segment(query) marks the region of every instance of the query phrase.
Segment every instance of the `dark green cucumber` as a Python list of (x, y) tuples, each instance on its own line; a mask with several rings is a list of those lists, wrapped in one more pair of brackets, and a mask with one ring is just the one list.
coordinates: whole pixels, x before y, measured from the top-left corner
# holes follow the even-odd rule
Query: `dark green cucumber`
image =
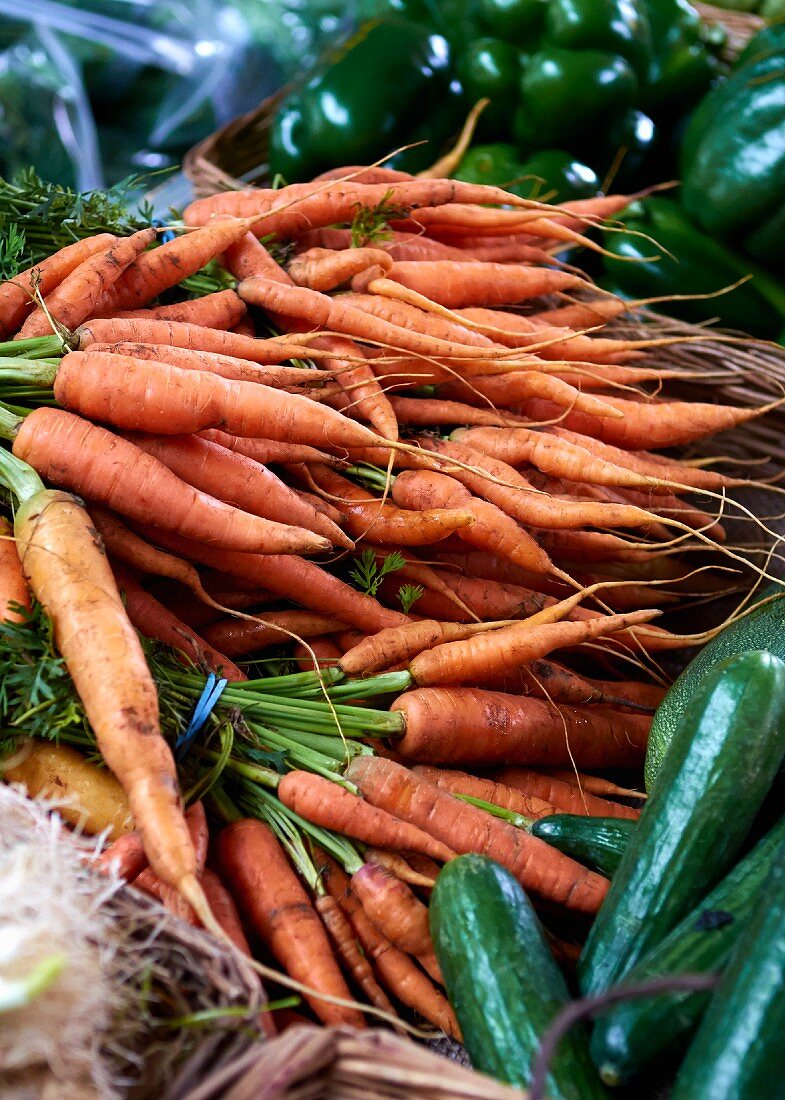
[[(657, 709), (650, 730), (644, 773), (647, 792), (652, 792), (661, 765), (682, 712), (694, 694), (700, 682), (709, 670), (722, 660), (753, 649), (767, 650), (785, 661), (785, 603), (775, 600), (754, 609), (750, 614), (727, 627), (705, 645), (674, 682)], [(772, 585), (760, 592), (759, 601), (784, 591), (781, 585)]]
[[(430, 926), (436, 955), (443, 973), (446, 989), (462, 1030), (465, 1045), (475, 1068), (509, 1084), (525, 1088), (530, 1082), (532, 1063), (546, 1028), (570, 999), (565, 981), (547, 945), (534, 910), (516, 879), (504, 868), (481, 855), (462, 855), (449, 862), (439, 874), (430, 901)], [(551, 1100), (591, 1100), (608, 1096), (590, 1060), (585, 1033), (574, 1027), (559, 1044), (547, 1081), (547, 1094)]]
[(655, 790), (647, 802), (587, 940), (577, 969), (584, 994), (600, 993), (618, 981), (682, 919), (730, 867), (745, 838), (785, 755), (785, 664), (769, 653), (754, 651), (724, 661), (708, 673), (678, 723)]
[[(785, 816), (671, 932), (626, 975), (625, 983), (638, 983), (657, 977), (687, 973), (709, 973), (722, 971), (748, 923), (776, 854), (785, 842), (785, 821)], [(592, 1056), (605, 1083), (615, 1085), (625, 1082), (658, 1056), (671, 1053), (682, 1046), (702, 1015), (710, 998), (709, 992), (679, 992), (623, 1002), (596, 1020), (590, 1047)]]
[(785, 1034), (785, 845), (774, 856), (771, 872), (758, 896), (755, 908), (743, 933), (739, 938), (719, 988), (713, 996), (679, 1073), (671, 1100), (774, 1100), (785, 1097), (783, 1038)]
[(615, 873), (624, 851), (637, 824), (636, 820), (620, 818), (602, 818), (560, 813), (536, 820), (531, 827), (531, 833), (564, 853), (609, 877)]

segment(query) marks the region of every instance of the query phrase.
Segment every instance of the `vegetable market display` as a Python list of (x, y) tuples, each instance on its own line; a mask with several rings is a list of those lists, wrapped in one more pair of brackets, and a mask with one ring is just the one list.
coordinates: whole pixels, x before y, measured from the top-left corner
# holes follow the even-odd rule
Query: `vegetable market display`
[[(691, 377), (677, 353), (698, 343), (654, 325), (632, 339), (616, 324), (635, 306), (594, 286), (564, 255), (604, 251), (593, 230), (629, 204), (620, 194), (550, 205), (487, 185), (352, 166), (333, 168), (308, 182), (221, 194), (192, 203), (166, 243), (144, 221), (49, 190), (64, 209), (45, 246), (46, 209), (25, 202), (26, 184), (0, 187), (5, 243), (0, 301), (0, 477), (10, 504), (4, 541), (0, 660), (6, 776), (34, 794), (71, 793), (70, 819), (110, 840), (96, 862), (250, 958), (269, 983), (301, 995), (300, 1010), (325, 1024), (426, 1024), (466, 1043), (476, 1067), (519, 1087), (535, 1083), (533, 1062), (547, 1026), (570, 999), (561, 967), (594, 994), (634, 973), (679, 974), (682, 956), (662, 945), (712, 890), (753, 929), (761, 919), (746, 890), (773, 868), (781, 824), (759, 840), (757, 817), (784, 757), (782, 662), (757, 650), (759, 616), (777, 614), (779, 589), (709, 630), (681, 632), (655, 622), (665, 610), (776, 578), (763, 545), (771, 531), (736, 496), (755, 482), (679, 450), (766, 417), (781, 403), (727, 404), (669, 396), (669, 387)], [(653, 714), (667, 693), (661, 660), (730, 631), (739, 636), (660, 744), (669, 750), (644, 809), (623, 774), (641, 775)], [(578, 1028), (548, 1069), (550, 1095), (598, 1095), (657, 1052), (626, 1061)], [(729, 965), (712, 1013), (727, 1030), (745, 997), (757, 996), (760, 1012), (780, 1012), (777, 989), (751, 990), (726, 934), (722, 951), (696, 955), (695, 971)], [(738, 1038), (740, 1080), (765, 1074), (746, 1032)], [(715, 1054), (701, 1031), (683, 1074), (702, 1073)], [(689, 1014), (695, 1024), (707, 1003), (705, 976)], [(755, 532), (743, 544), (727, 517)], [(776, 505), (779, 486), (757, 485)]]

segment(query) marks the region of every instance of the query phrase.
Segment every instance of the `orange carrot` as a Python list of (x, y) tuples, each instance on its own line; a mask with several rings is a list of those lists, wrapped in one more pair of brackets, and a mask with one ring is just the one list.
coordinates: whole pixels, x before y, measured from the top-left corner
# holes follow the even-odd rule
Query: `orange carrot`
[(403, 756), (416, 762), (456, 765), (470, 763), (485, 767), (506, 764), (542, 766), (575, 764), (583, 768), (639, 767), (643, 761), (651, 717), (617, 712), (601, 707), (554, 707), (537, 699), (472, 688), (443, 688), (418, 689), (400, 696), (390, 709), (404, 713), (407, 734), (394, 746)]
[(16, 333), (26, 317), (36, 305), (36, 292), (45, 298), (80, 265), (92, 256), (104, 251), (119, 239), (108, 233), (102, 233), (72, 243), (0, 285), (0, 338), (6, 339)]
[[(408, 851), (406, 860), (401, 855), (382, 849), (367, 847), (365, 853), (367, 860), (384, 868), (397, 878), (411, 886), (421, 887), (428, 890), (432, 889), (435, 884), (436, 875), (425, 876), (413, 870), (409, 861), (412, 853)], [(424, 856), (435, 867), (438, 875), (438, 865)]]
[(523, 793), (518, 789), (493, 780), (472, 775), (461, 771), (447, 770), (431, 766), (419, 765), (412, 769), (415, 774), (443, 789), (457, 795), (468, 795), (521, 815), (533, 820), (552, 815), (557, 812), (556, 805), (540, 797)]
[(409, 398), (392, 395), (389, 399), (398, 422), (407, 426), (430, 427), (437, 427), (449, 425), (477, 425), (501, 427), (513, 427), (524, 423), (524, 419), (516, 414), (496, 410), (489, 407), (477, 407), (452, 400), (433, 398)]
[(571, 786), (577, 786), (584, 790), (600, 796), (605, 800), (610, 796), (621, 796), (642, 799), (647, 798), (644, 792), (620, 786), (602, 777), (587, 774), (568, 769), (548, 769), (543, 773), (567, 783)]
[(390, 1001), (376, 980), (370, 965), (358, 943), (351, 925), (336, 899), (325, 893), (316, 898), (315, 907), (332, 941), (336, 951), (348, 972), (368, 999), (369, 1003), (394, 1016), (395, 1011)]
[(581, 706), (598, 704), (617, 709), (627, 709), (653, 713), (666, 690), (656, 685), (589, 679), (553, 661), (538, 659), (512, 672), (478, 679), (473, 685), (514, 694), (525, 694), (559, 703)]
[(108, 871), (110, 867), (114, 867), (118, 876), (128, 882), (136, 878), (145, 868), (148, 864), (139, 832), (134, 831), (120, 836), (105, 848), (95, 860), (95, 865), (99, 870)]
[(224, 504), (186, 484), (159, 461), (130, 442), (86, 420), (60, 409), (38, 408), (25, 419), (14, 442), (14, 454), (26, 461), (51, 481), (116, 510), (140, 522), (154, 522), (163, 528), (230, 548), (273, 552), (314, 551), (329, 546), (327, 540), (309, 531), (269, 521)]
[(540, 897), (584, 913), (596, 913), (607, 891), (608, 882), (561, 853), (556, 854), (543, 842), (520, 829), (465, 803), (423, 779), (407, 768), (388, 760), (372, 757), (357, 757), (350, 764), (347, 774), (371, 803), (416, 824), (449, 843), (459, 853), (474, 852), (486, 855), (508, 868), (527, 890)]
[(393, 945), (371, 922), (353, 889), (349, 878), (338, 864), (328, 856), (320, 855), (320, 865), (323, 869), (324, 883), (330, 895), (336, 899), (352, 925), (365, 953), (371, 960), (381, 979), (396, 999), (454, 1038), (460, 1039), (460, 1030), (448, 1001), (409, 957)]
[(322, 365), (325, 369), (334, 370), (338, 384), (350, 399), (350, 413), (367, 420), (380, 435), (390, 439), (398, 439), (398, 424), (388, 398), (382, 390), (370, 365), (364, 361), (352, 364), (352, 360), (362, 359), (362, 349), (351, 340), (325, 336), (313, 341), (310, 346), (321, 352), (334, 352), (335, 358), (326, 359)]
[(214, 917), (228, 938), (238, 950), (250, 958), (251, 950), (245, 935), (240, 917), (231, 895), (225, 888), (216, 874), (208, 868), (201, 872), (200, 881)]
[(86, 259), (59, 283), (57, 287), (44, 298), (44, 305), (36, 308), (28, 317), (15, 339), (27, 339), (49, 335), (53, 330), (52, 320), (67, 330), (73, 330), (91, 315), (102, 294), (110, 289), (126, 270), (155, 238), (156, 232), (153, 227), (138, 232), (129, 237), (116, 238), (104, 251), (96, 253)]
[(481, 620), (488, 621), (518, 618), (534, 614), (542, 609), (548, 601), (547, 596), (530, 588), (495, 581), (479, 577), (468, 577), (449, 571), (433, 570), (437, 575)]
[(364, 1027), (364, 1019), (357, 1010), (321, 999), (320, 993), (347, 1001), (352, 998), (337, 965), (324, 928), (271, 829), (258, 820), (244, 819), (229, 824), (219, 833), (216, 843), (216, 856), (220, 873), (243, 914), (290, 976), (317, 992), (305, 995), (312, 1009), (323, 1023)]
[(314, 671), (318, 668), (332, 667), (338, 664), (342, 653), (341, 649), (329, 635), (323, 637), (309, 639), (310, 652), (302, 644), (298, 644), (293, 651), (293, 657), (301, 671)]
[(275, 611), (265, 613), (259, 621), (251, 622), (229, 618), (218, 621), (205, 629), (205, 639), (232, 657), (254, 653), (264, 648), (288, 642), (292, 634), (306, 638), (333, 633), (346, 625), (335, 618), (306, 611)]
[(346, 461), (310, 446), (269, 439), (239, 437), (219, 430), (210, 429), (200, 433), (202, 437), (238, 453), (243, 454), (261, 464), (318, 463), (329, 465), (346, 466)]
[(632, 307), (632, 303), (624, 299), (608, 295), (604, 297), (582, 302), (576, 302), (569, 305), (532, 314), (530, 319), (540, 324), (567, 327), (574, 329), (581, 329), (601, 326), (626, 312)]
[[(192, 371), (153, 361), (141, 362), (130, 357), (88, 352), (71, 353), (62, 359), (54, 384), (55, 397), (65, 407), (122, 428), (158, 432), (169, 435), (189, 434), (211, 428), (222, 428), (234, 434), (332, 446), (372, 446), (380, 442), (379, 437), (361, 425), (326, 408), (317, 406), (305, 397), (246, 382), (232, 382), (202, 371)], [(153, 392), (167, 399), (160, 403), (150, 399)]]
[(345, 540), (333, 524), (305, 502), (267, 468), (244, 455), (197, 436), (157, 436), (141, 433), (128, 436), (136, 446), (162, 463), (178, 477), (206, 494), (251, 514), (286, 524), (295, 524), (315, 533), (323, 539), (322, 548), (336, 536), (342, 545)]
[(585, 394), (560, 378), (533, 370), (505, 372), (501, 375), (448, 381), (438, 391), (448, 399), (454, 399), (484, 408), (492, 405), (498, 411), (510, 408), (535, 397), (546, 399), (566, 409), (582, 411), (600, 417), (618, 417), (618, 413), (604, 399)]
[(321, 248), (313, 248), (298, 254), (289, 262), (287, 271), (294, 284), (318, 291), (327, 291), (332, 290), (349, 281), (353, 276), (374, 266), (380, 266), (385, 272), (393, 267), (393, 261), (386, 251), (372, 247), (360, 247), (337, 251)]
[(247, 308), (234, 290), (227, 289), (208, 294), (198, 298), (163, 306), (156, 306), (145, 309), (126, 311), (115, 314), (120, 318), (155, 319), (182, 322), (213, 329), (233, 329), (247, 313)]
[(20, 622), (25, 619), (20, 609), (30, 610), (31, 606), (29, 590), (24, 578), (11, 523), (4, 517), (0, 517), (0, 620), (10, 622)]
[(585, 280), (573, 274), (544, 267), (487, 262), (483, 263), (467, 261), (462, 263), (451, 260), (396, 262), (388, 272), (386, 277), (449, 308), (482, 305), (500, 305), (514, 303), (561, 291), (573, 290), (585, 285)]
[(414, 894), (410, 888), (381, 866), (367, 862), (351, 876), (352, 886), (370, 920), (394, 946), (414, 956), (433, 979), (440, 984), (444, 984), (440, 968), (435, 955), (428, 925), (428, 909)]
[(295, 555), (273, 555), (245, 554), (220, 550), (161, 531), (155, 535), (156, 541), (171, 551), (219, 570), (244, 579), (313, 610), (330, 615), (368, 632), (373, 632), (409, 621), (407, 616), (384, 608), (374, 598), (352, 588), (314, 563)]
[(253, 233), (248, 232), (228, 248), (223, 257), (223, 264), (238, 281), (253, 276), (261, 276), (288, 283), (292, 280)]
[(372, 806), (345, 788), (318, 775), (302, 771), (291, 771), (280, 780), (277, 792), (282, 802), (296, 813), (315, 824), (352, 837), (370, 845), (396, 851), (418, 851), (441, 862), (446, 862), (454, 856), (452, 850), (419, 829)]
[(226, 355), (262, 364), (280, 364), (293, 357), (309, 356), (309, 349), (293, 341), (282, 341), (275, 339), (259, 339), (189, 323), (155, 318), (110, 318), (95, 318), (80, 326), (76, 333), (80, 350), (85, 350), (92, 344), (109, 344), (126, 343), (157, 344)]
[(183, 653), (200, 668), (221, 675), (232, 681), (242, 681), (248, 677), (225, 656), (183, 623), (152, 595), (145, 591), (133, 575), (116, 563), (113, 570), (121, 592), (124, 596), (127, 613), (133, 625), (146, 637), (160, 641)]
[(640, 811), (606, 799), (600, 798), (577, 786), (555, 778), (545, 773), (517, 767), (501, 768), (492, 773), (493, 779), (499, 784), (519, 792), (524, 796), (544, 799), (555, 807), (554, 812), (562, 812), (590, 816), (600, 816), (636, 819), (640, 816)]
[(207, 819), (202, 801), (196, 801), (189, 806), (185, 813), (185, 818), (194, 847), (197, 864), (197, 869), (200, 876), (204, 873), (210, 837)]
[(418, 654), (442, 643), (463, 639), (493, 628), (492, 624), (482, 623), (461, 624), (424, 619), (383, 630), (356, 643), (341, 658), (340, 665), (347, 676), (370, 675), (409, 660)]
[[(433, 312), (428, 312), (409, 303), (371, 294), (352, 293), (343, 296), (347, 303), (357, 309), (378, 319), (428, 337), (433, 337), (443, 342), (435, 354), (449, 355), (445, 345), (463, 345), (487, 349), (495, 346), (489, 337), (462, 325), (456, 320), (450, 320)], [(500, 355), (509, 354), (509, 349), (499, 346)], [(473, 370), (477, 369), (473, 360), (471, 364)], [(413, 351), (421, 350), (414, 346)], [(469, 353), (463, 353), (471, 359)]]
[(180, 919), (193, 926), (197, 926), (199, 922), (192, 908), (178, 892), (168, 885), (160, 880), (151, 867), (147, 867), (136, 877), (133, 883), (134, 887), (141, 890), (160, 902), (162, 906), (168, 910)]

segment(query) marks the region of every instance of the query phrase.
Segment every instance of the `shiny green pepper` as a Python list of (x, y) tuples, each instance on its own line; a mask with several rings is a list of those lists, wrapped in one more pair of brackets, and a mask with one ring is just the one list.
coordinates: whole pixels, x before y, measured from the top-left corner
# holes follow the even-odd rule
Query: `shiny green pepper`
[(427, 112), (420, 119), (406, 134), (405, 148), (385, 162), (388, 167), (415, 174), (428, 168), (453, 145), (461, 130), (470, 107), (459, 80), (453, 79), (444, 91), (438, 103)]
[(534, 54), (523, 74), (520, 84), (520, 118), (516, 123), (516, 136), (530, 134), (533, 142), (547, 140), (549, 145), (566, 146), (585, 140), (589, 127), (593, 133), (599, 118), (606, 126), (637, 104), (638, 82), (631, 66), (621, 56), (593, 50), (568, 50), (551, 47)]
[(704, 42), (704, 26), (696, 9), (686, 0), (651, 0), (648, 5), (652, 38), (652, 60), (643, 88), (641, 107), (648, 113), (676, 109), (682, 112), (708, 89), (718, 70), (717, 61)]
[(485, 97), (491, 101), (480, 117), (477, 133), (481, 136), (504, 136), (509, 128), (509, 103), (515, 96), (520, 76), (520, 64), (519, 51), (512, 45), (498, 38), (483, 37), (474, 41), (459, 56), (457, 62), (457, 72), (468, 100), (472, 104)]
[(524, 174), (522, 165), (515, 146), (507, 143), (497, 143), (473, 146), (463, 158), (458, 169), (454, 174), (455, 178), (474, 184), (487, 184), (495, 186), (506, 187), (516, 181)]
[(646, 77), (652, 58), (651, 34), (646, 6), (642, 0), (551, 0), (548, 6), (545, 25), (545, 41), (547, 45), (576, 50), (590, 49), (621, 55), (631, 66), (640, 80)]
[(514, 44), (527, 47), (542, 34), (546, 15), (551, 0), (473, 0), (470, 8), (486, 28), (488, 32)]
[(270, 172), (280, 174), (289, 182), (309, 179), (322, 171), (343, 164), (369, 163), (409, 141), (413, 123), (439, 102), (450, 82), (451, 51), (445, 38), (422, 25), (402, 21), (388, 20), (367, 24), (338, 52), (328, 55), (302, 88), (286, 97), (274, 117), (270, 142)]
[(589, 198), (597, 195), (600, 189), (600, 180), (591, 168), (563, 150), (542, 150), (529, 157), (519, 168), (519, 175), (527, 177), (509, 189), (520, 196), (551, 202), (562, 202), (570, 200)]

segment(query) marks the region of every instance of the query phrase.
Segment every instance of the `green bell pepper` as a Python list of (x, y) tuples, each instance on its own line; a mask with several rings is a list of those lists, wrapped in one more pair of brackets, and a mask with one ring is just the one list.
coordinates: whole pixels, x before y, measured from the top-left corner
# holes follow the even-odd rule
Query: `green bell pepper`
[(600, 181), (593, 169), (579, 161), (569, 153), (561, 150), (542, 150), (529, 157), (519, 168), (519, 175), (526, 177), (510, 189), (520, 196), (539, 200), (547, 195), (547, 201), (557, 202), (594, 197), (600, 191)]
[(453, 79), (445, 89), (439, 102), (426, 113), (420, 119), (405, 135), (405, 144), (411, 147), (405, 148), (385, 162), (388, 167), (415, 174), (428, 168), (452, 145), (459, 134), (471, 105), (468, 101), (459, 80)]
[(640, 79), (645, 79), (652, 59), (652, 43), (647, 6), (643, 0), (550, 0), (545, 23), (545, 41), (549, 46), (577, 50), (595, 50), (619, 55), (627, 61)]
[[(638, 216), (625, 221), (626, 232), (608, 234), (604, 245), (610, 253), (603, 261), (608, 278), (627, 297), (643, 297), (714, 293), (751, 274), (753, 279), (715, 298), (667, 303), (663, 308), (669, 313), (695, 323), (716, 316), (723, 326), (741, 330), (763, 338), (775, 338), (785, 321), (785, 288), (763, 272), (753, 269), (748, 261), (704, 234), (690, 222), (677, 203), (663, 198), (653, 198), (640, 205)], [(671, 254), (659, 253), (651, 238)]]
[(706, 41), (706, 30), (696, 9), (686, 0), (651, 0), (648, 5), (652, 38), (652, 61), (644, 85), (641, 105), (648, 113), (676, 109), (680, 112), (706, 92), (718, 71), (718, 64)]
[(526, 48), (542, 34), (547, 11), (551, 0), (473, 0), (469, 7), (489, 33)]
[(686, 132), (682, 150), (683, 200), (686, 209), (707, 232), (724, 240), (741, 242), (755, 258), (782, 264), (785, 241), (785, 51), (785, 25), (780, 24), (762, 32), (749, 44), (732, 76), (704, 99), (693, 115)]
[(286, 97), (274, 117), (270, 142), (270, 169), (290, 182), (307, 179), (335, 165), (367, 163), (410, 141), (413, 124), (440, 102), (450, 82), (451, 51), (446, 39), (423, 25), (395, 20), (384, 20), (364, 25), (353, 39), (335, 53), (327, 56), (304, 86)]
[(454, 177), (465, 182), (505, 187), (520, 179), (524, 172), (516, 147), (506, 143), (474, 145), (464, 156)]
[(457, 62), (457, 72), (469, 102), (473, 104), (485, 96), (491, 101), (479, 119), (477, 132), (482, 136), (505, 136), (509, 129), (509, 104), (516, 94), (521, 68), (519, 51), (512, 45), (498, 38), (483, 37), (475, 40), (459, 55)]

